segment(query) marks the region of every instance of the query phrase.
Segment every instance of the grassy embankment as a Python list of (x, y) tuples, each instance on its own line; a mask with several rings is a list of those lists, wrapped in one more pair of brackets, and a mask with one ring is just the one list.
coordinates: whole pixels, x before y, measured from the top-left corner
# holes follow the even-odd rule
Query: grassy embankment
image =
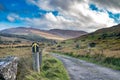
[(31, 52), (31, 48), (29, 47), (25, 47), (23, 48), (4, 48), (0, 49), (0, 57), (11, 56), (9, 55), (14, 56), (16, 56), (20, 58), (19, 65), (18, 64), (18, 69), (17, 80), (69, 80), (69, 77), (62, 63), (58, 60), (47, 53), (43, 53), (43, 59), (42, 63), (41, 72), (39, 73), (33, 71), (32, 68), (32, 61)]
[[(120, 70), (120, 25), (116, 26), (118, 27), (113, 27), (99, 30), (93, 33), (79, 37), (79, 38), (72, 39), (60, 42), (57, 42), (59, 43), (55, 45), (50, 47), (49, 49), (48, 47), (48, 51), (60, 53), (71, 56), (82, 59), (92, 62), (99, 64), (101, 64), (108, 67), (115, 69)], [(92, 46), (89, 45), (93, 44), (92, 45)]]

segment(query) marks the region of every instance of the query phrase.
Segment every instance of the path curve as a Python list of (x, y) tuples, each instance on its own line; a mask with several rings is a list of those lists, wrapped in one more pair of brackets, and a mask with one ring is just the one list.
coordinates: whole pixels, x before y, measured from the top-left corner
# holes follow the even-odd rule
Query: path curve
[(62, 61), (70, 76), (70, 79), (73, 80), (120, 80), (120, 71), (116, 71), (111, 69), (99, 66), (95, 64), (91, 63), (78, 59), (66, 56), (56, 54), (52, 54), (52, 55)]

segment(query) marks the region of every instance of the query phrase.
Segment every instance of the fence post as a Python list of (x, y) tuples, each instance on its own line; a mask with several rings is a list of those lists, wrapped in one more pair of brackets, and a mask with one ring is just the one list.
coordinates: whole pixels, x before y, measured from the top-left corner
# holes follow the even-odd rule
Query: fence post
[(36, 55), (36, 62), (35, 60), (36, 64), (36, 71), (39, 72), (40, 72), (40, 67), (39, 63), (40, 65), (39, 60), (39, 52), (37, 52)]
[(32, 42), (32, 49), (33, 61), (33, 70), (39, 72), (40, 72), (40, 66), (39, 57), (40, 59), (39, 51), (39, 47), (38, 43), (34, 42), (33, 44)]
[(36, 69), (35, 60), (36, 56), (35, 58), (35, 53), (32, 53), (33, 63), (33, 69), (35, 72)]
[(39, 54), (39, 63), (41, 69), (42, 63), (42, 51), (40, 51)]

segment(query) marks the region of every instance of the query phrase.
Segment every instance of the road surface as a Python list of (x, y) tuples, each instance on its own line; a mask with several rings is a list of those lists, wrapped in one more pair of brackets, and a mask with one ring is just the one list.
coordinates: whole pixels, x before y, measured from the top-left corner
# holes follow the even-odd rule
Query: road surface
[(70, 79), (73, 80), (120, 80), (120, 71), (116, 71), (111, 69), (99, 66), (95, 64), (91, 63), (78, 59), (66, 56), (56, 54), (52, 54), (52, 55), (62, 61), (70, 76)]

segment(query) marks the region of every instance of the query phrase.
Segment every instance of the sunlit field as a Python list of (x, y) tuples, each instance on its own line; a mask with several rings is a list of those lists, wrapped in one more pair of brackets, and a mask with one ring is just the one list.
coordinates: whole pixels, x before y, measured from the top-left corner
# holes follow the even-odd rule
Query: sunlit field
[[(84, 41), (80, 39), (76, 40), (77, 39), (72, 39), (70, 40), (62, 41), (57, 44), (53, 46), (47, 48), (49, 49), (47, 49), (50, 53), (50, 51), (52, 52), (59, 53), (71, 56), (78, 58), (82, 58), (88, 61), (90, 61), (96, 63), (101, 64), (103, 65), (111, 68), (120, 70), (120, 41), (119, 39), (115, 40), (116, 39), (108, 40), (103, 40), (105, 41), (99, 40), (92, 40), (94, 41), (87, 39)], [(91, 47), (87, 45), (90, 43), (93, 42), (95, 43), (95, 46)]]
[(3, 58), (1, 57), (13, 56), (17, 56), (19, 59), (18, 69), (17, 76), (17, 80), (57, 80), (55, 79), (60, 80), (69, 80), (69, 77), (64, 67), (63, 68), (63, 64), (60, 61), (55, 58), (51, 56), (47, 53), (43, 52), (42, 55), (43, 53), (43, 59), (41, 68), (41, 72), (39, 73), (38, 73), (34, 71), (33, 72), (32, 65), (32, 56), (31, 47), (25, 47), (27, 46), (22, 47), (18, 46), (20, 47), (16, 47), (14, 44), (14, 47), (4, 47), (0, 48), (0, 57)]

